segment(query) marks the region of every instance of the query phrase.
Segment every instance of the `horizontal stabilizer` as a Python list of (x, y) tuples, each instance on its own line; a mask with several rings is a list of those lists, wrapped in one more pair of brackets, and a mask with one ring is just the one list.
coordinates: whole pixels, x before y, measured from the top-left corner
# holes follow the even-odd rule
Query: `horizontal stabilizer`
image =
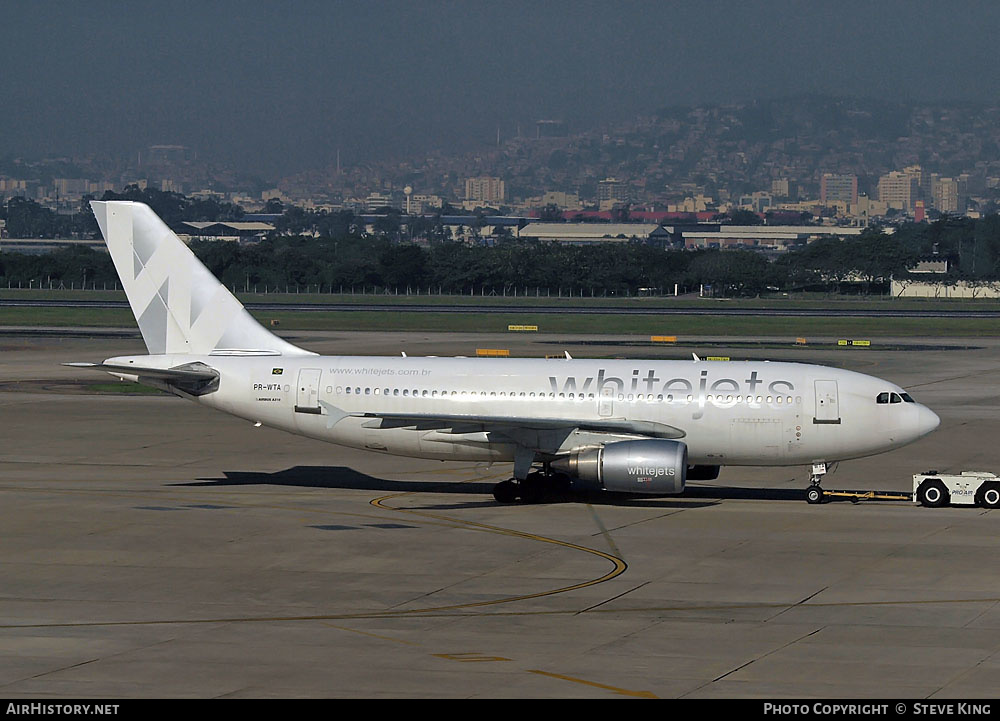
[(143, 367), (130, 364), (90, 363), (65, 363), (61, 365), (103, 371), (120, 376), (125, 375), (135, 377), (138, 382), (158, 387), (165, 386), (178, 389), (192, 395), (203, 395), (217, 390), (218, 386), (219, 372), (201, 362), (194, 362), (166, 369)]

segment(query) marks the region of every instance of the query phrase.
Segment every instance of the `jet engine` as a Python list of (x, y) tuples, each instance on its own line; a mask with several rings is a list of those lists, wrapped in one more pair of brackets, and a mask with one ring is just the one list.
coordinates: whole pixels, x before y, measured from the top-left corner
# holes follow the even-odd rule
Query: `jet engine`
[(613, 442), (601, 447), (584, 449), (556, 459), (550, 465), (552, 469), (566, 473), (574, 477), (574, 486), (589, 489), (598, 489), (615, 492), (646, 494), (679, 494), (684, 490), (687, 468), (687, 448), (685, 443), (671, 440), (644, 440)]

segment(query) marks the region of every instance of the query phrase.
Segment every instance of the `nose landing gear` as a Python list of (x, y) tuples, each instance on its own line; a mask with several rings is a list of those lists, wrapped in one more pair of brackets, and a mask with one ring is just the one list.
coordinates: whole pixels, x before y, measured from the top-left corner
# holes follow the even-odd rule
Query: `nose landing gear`
[(824, 502), (824, 492), (820, 485), (823, 477), (828, 471), (827, 464), (824, 462), (813, 464), (810, 479), (810, 485), (806, 491), (806, 499), (809, 504), (820, 504)]

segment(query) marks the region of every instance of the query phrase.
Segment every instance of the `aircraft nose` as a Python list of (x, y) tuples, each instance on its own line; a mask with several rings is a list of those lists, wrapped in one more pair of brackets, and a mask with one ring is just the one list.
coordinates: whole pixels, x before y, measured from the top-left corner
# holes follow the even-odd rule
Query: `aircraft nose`
[(918, 437), (926, 435), (936, 429), (940, 424), (940, 419), (938, 415), (925, 406), (919, 404), (916, 422)]

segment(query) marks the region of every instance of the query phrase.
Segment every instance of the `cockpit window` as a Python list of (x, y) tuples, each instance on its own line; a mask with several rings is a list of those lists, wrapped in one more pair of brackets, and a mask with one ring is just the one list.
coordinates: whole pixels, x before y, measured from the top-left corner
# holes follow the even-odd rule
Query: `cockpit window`
[(915, 402), (909, 394), (905, 393), (898, 394), (898, 393), (883, 392), (877, 395), (876, 402), (878, 404), (895, 404), (903, 402), (911, 403)]

